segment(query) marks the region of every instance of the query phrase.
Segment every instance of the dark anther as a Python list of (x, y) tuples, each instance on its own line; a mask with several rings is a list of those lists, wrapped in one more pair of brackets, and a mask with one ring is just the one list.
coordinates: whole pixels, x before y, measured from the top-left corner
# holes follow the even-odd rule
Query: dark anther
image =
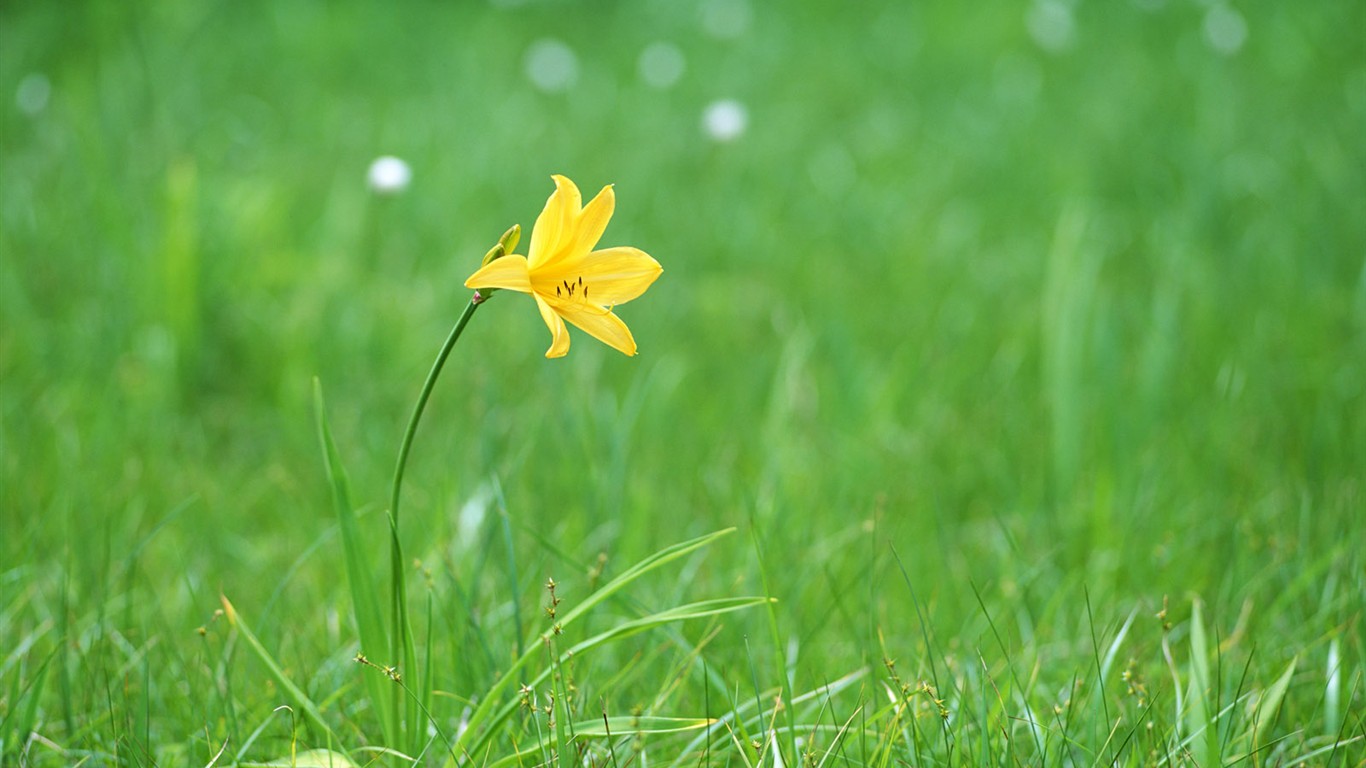
[(557, 297), (561, 297), (561, 290), (559, 286), (557, 286), (556, 289), (556, 293)]

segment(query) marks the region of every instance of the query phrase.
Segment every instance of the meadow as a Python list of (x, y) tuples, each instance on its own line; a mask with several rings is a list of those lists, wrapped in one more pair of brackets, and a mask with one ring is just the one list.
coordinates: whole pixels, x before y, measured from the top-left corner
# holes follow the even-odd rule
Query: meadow
[[(1366, 4), (1198, 0), (823, 3), (535, 1), (363, 4), (18, 1), (0, 5), (0, 763), (7, 765), (1174, 766), (1366, 766), (1366, 487)], [(395, 537), (387, 515), (396, 456), (424, 377), (472, 293), (463, 284), (508, 226), (521, 224), (523, 255), (555, 173), (575, 179), (587, 198), (612, 183), (618, 204), (601, 244), (638, 246), (664, 266), (648, 293), (618, 309), (641, 349), (629, 358), (573, 328), (568, 356), (548, 361), (549, 335), (530, 298), (504, 290), (482, 304), (442, 370), (412, 444)], [(379, 156), (401, 157), (412, 179), (387, 192), (366, 181)]]

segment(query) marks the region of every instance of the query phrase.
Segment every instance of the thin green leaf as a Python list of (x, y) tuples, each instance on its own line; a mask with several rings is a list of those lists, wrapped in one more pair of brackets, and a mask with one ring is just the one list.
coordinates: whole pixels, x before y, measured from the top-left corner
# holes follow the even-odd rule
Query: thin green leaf
[[(54, 650), (43, 661), (27, 687), (16, 697), (10, 698), (15, 707), (0, 725), (0, 748), (5, 746), (7, 733), (11, 732), (11, 722), (16, 750), (22, 750), (37, 720), (39, 702), (44, 689), (51, 663), (58, 651)], [(19, 677), (16, 672), (15, 685), (16, 689)]]
[(1295, 657), (1274, 684), (1261, 696), (1256, 705), (1252, 727), (1252, 750), (1255, 751), (1260, 745), (1267, 731), (1274, 722), (1280, 706), (1297, 665), (1298, 657)]
[[(731, 711), (717, 719), (718, 723), (724, 724), (740, 733), (744, 740), (748, 741), (750, 732), (758, 729), (765, 718), (765, 712), (760, 710), (752, 698), (745, 701), (733, 704)], [(797, 696), (790, 704), (794, 707), (838, 695), (868, 674), (868, 670), (864, 668), (847, 674), (836, 680)], [(695, 738), (681, 753), (689, 754), (701, 748), (707, 734), (702, 734)], [(880, 720), (898, 708), (895, 703), (890, 703), (872, 716), (875, 721)], [(762, 693), (760, 698), (772, 701), (779, 689), (774, 688)], [(684, 763), (677, 759), (670, 765), (676, 768), (680, 768)]]
[[(715, 599), (672, 608), (620, 624), (581, 642), (560, 654), (561, 661), (573, 656), (579, 656), (597, 647), (668, 623), (712, 616), (745, 609), (766, 603), (770, 599), (765, 597), (733, 597)], [(515, 711), (520, 702), (514, 699), (506, 703), (492, 721), (493, 725), (500, 724)], [(531, 679), (528, 685), (534, 688), (544, 683), (552, 671), (547, 668)]]
[(435, 685), (435, 658), (433, 653), (434, 610), (434, 599), (432, 593), (429, 589), (427, 596), (426, 607), (426, 624), (427, 628), (424, 648), (425, 654), (425, 661), (420, 689), (417, 693), (420, 698), (421, 709), (426, 713), (431, 713), (432, 698)]
[(1216, 766), (1220, 764), (1217, 722), (1210, 704), (1211, 690), (1209, 664), (1209, 645), (1205, 628), (1201, 600), (1193, 600), (1190, 632), (1191, 644), (1191, 670), (1187, 700), (1187, 726), (1190, 737), (1198, 744), (1197, 751), (1201, 764)]
[[(642, 560), (602, 587), (562, 616), (560, 622), (561, 628), (567, 628), (586, 612), (643, 575), (709, 544), (721, 537), (731, 533), (736, 529), (728, 528), (668, 547)], [(489, 736), (484, 727), (485, 721), (497, 711), (503, 694), (521, 674), (521, 670), (529, 663), (538, 649), (531, 648), (524, 651), (518, 659), (492, 686), (471, 716), (466, 729), (456, 741), (453, 749), (458, 755), (466, 752), (477, 753), (479, 745)]]
[[(564, 659), (555, 657), (551, 663), (553, 700), (557, 763), (562, 768), (571, 768), (575, 762), (571, 753), (566, 725), (570, 715), (568, 703), (568, 695), (564, 685)], [(553, 648), (548, 643), (547, 650)]]
[[(777, 613), (774, 600), (769, 601), (767, 613), (775, 670), (781, 684), (784, 700), (790, 703), (793, 698), (790, 678), (787, 667), (788, 663), (786, 650), (782, 642)], [(751, 537), (765, 594), (772, 595), (765, 556), (756, 529), (751, 529)], [(783, 708), (781, 715), (788, 729), (787, 748), (795, 760), (798, 752), (793, 726), (795, 722), (790, 706)], [(773, 744), (775, 761), (780, 759), (781, 752), (775, 740)], [(773, 724), (777, 725), (777, 712)]]
[(602, 587), (565, 614), (560, 624), (567, 626), (580, 616), (643, 575), (696, 550), (709, 545), (714, 541), (735, 531), (733, 527), (718, 531), (668, 547), (642, 560)]
[(1119, 631), (1107, 649), (1106, 653), (1100, 667), (1100, 681), (1102, 685), (1109, 679), (1109, 673), (1126, 637), (1138, 614), (1138, 609), (1134, 608), (1131, 612)]
[(716, 718), (690, 718), (655, 716), (616, 716), (605, 720), (585, 721), (574, 725), (574, 731), (579, 738), (589, 738), (642, 734), (665, 734), (685, 732), (705, 728), (718, 722)]
[[(341, 534), (348, 582), (362, 653), (383, 665), (393, 664), (397, 660), (382, 658), (389, 646), (378, 598), (379, 590), (374, 578), (350, 498), (348, 480), (330, 430), (320, 381), (314, 377), (314, 398), (315, 414), (336, 516)], [(364, 674), (366, 688), (381, 724), (387, 744), (397, 744), (397, 725), (388, 682), (379, 675)]]
[(360, 766), (345, 755), (326, 749), (316, 749), (303, 752), (291, 757), (284, 757), (262, 763), (242, 763), (239, 765), (257, 768), (360, 768)]
[(286, 676), (283, 670), (249, 627), (242, 619), (226, 596), (221, 596), (221, 600), (227, 619), (257, 656), (281, 690), (286, 694), (295, 708), (303, 712), (308, 719), (334, 743), (340, 743), (340, 739), (323, 718), (316, 704)]
[(1330, 641), (1328, 649), (1325, 692), (1324, 696), (1325, 722), (1325, 733), (1336, 733), (1339, 727), (1340, 719), (1341, 666), (1340, 655), (1340, 640), (1337, 636)]

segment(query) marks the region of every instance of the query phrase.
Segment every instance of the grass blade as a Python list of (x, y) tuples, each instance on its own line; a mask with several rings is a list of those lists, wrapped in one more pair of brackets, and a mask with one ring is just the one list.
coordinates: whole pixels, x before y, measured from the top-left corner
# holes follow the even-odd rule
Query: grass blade
[[(711, 544), (719, 538), (735, 532), (734, 527), (728, 527), (661, 550), (635, 564), (567, 611), (560, 617), (560, 629), (565, 630), (589, 611), (647, 573)], [(489, 738), (490, 730), (485, 727), (491, 716), (498, 723), (511, 713), (517, 702), (510, 702), (511, 708), (506, 705), (500, 711), (499, 702), (503, 699), (503, 695), (533, 658), (538, 649), (528, 648), (485, 694), (454, 746), (455, 754), (478, 753), (479, 747)], [(575, 646), (574, 652), (578, 652), (579, 646)], [(739, 599), (744, 600), (766, 600), (762, 599)]]
[(1202, 601), (1195, 599), (1192, 604), (1190, 636), (1191, 649), (1189, 686), (1186, 703), (1187, 726), (1190, 738), (1198, 744), (1197, 751), (1201, 764), (1219, 766), (1219, 743), (1217, 731), (1217, 718), (1210, 704), (1211, 688), (1209, 662), (1209, 645), (1203, 617)]
[(293, 706), (303, 713), (310, 722), (329, 738), (331, 744), (341, 744), (337, 735), (326, 722), (317, 706), (286, 674), (250, 628), (241, 618), (230, 601), (224, 595), (221, 600), (227, 619), (256, 655), (277, 685), (290, 699)]
[(1258, 700), (1253, 717), (1251, 751), (1256, 752), (1270, 726), (1274, 723), (1281, 703), (1297, 666), (1298, 657), (1292, 659), (1285, 671)]
[[(563, 614), (559, 622), (562, 629), (567, 628), (587, 612), (645, 574), (701, 548), (734, 531), (732, 527), (668, 547), (640, 561)], [(536, 648), (524, 650), (517, 660), (492, 686), (469, 719), (466, 729), (456, 741), (454, 751), (458, 754), (477, 753), (479, 746), (489, 735), (482, 730), (486, 720), (494, 714), (503, 694), (533, 657)]]
[(305, 751), (291, 757), (280, 758), (264, 763), (240, 763), (243, 766), (266, 768), (359, 768), (358, 764), (342, 754), (325, 749), (317, 749)]
[(577, 723), (573, 728), (579, 738), (591, 738), (643, 734), (670, 734), (691, 731), (705, 728), (718, 722), (715, 718), (689, 718), (641, 715), (643, 716), (619, 716)]
[[(320, 380), (314, 378), (314, 401), (316, 420), (335, 511), (341, 535), (348, 582), (362, 653), (385, 664), (395, 664), (397, 659), (380, 659), (389, 647), (378, 597), (378, 587), (374, 580), (369, 559), (363, 546), (357, 519), (350, 501), (348, 480), (330, 430)], [(391, 696), (384, 679), (375, 675), (363, 675), (367, 691), (381, 723), (386, 742), (391, 745), (398, 744), (398, 728)]]
[[(8, 756), (9, 744), (7, 736), (13, 730), (15, 755), (22, 752), (37, 720), (38, 704), (44, 689), (50, 665), (59, 650), (53, 650), (42, 663), (28, 686), (16, 696), (11, 697), (13, 709), (0, 724), (0, 755)], [(19, 674), (17, 669), (13, 687), (18, 688)]]
[(1340, 644), (1339, 638), (1335, 637), (1330, 642), (1328, 648), (1326, 679), (1324, 699), (1325, 719), (1325, 733), (1337, 733), (1340, 721), (1340, 699), (1341, 681)]
[(570, 753), (569, 739), (566, 724), (570, 716), (568, 693), (564, 684), (563, 657), (554, 654), (552, 641), (547, 641), (546, 650), (554, 655), (548, 670), (553, 673), (551, 678), (554, 716), (554, 733), (556, 741), (556, 756), (559, 768), (569, 768), (575, 763)]
[[(796, 740), (793, 716), (790, 705), (793, 699), (787, 656), (781, 640), (781, 636), (775, 604), (777, 599), (771, 599), (767, 607), (768, 622), (775, 663), (784, 699), (789, 705), (781, 711), (787, 727), (787, 736), (786, 745), (793, 759), (798, 759), (799, 755)], [(752, 541), (757, 561), (759, 573), (765, 593), (771, 596), (772, 590), (768, 576), (766, 561), (757, 530), (752, 528)], [(773, 745), (775, 761), (780, 758), (781, 752), (775, 738)]]
[[(767, 603), (771, 599), (766, 597), (733, 597), (708, 600), (672, 608), (622, 623), (574, 645), (559, 655), (560, 663), (610, 642), (670, 623), (713, 616), (746, 609)], [(519, 702), (515, 699), (505, 703), (492, 720), (490, 725), (497, 725), (514, 713)], [(531, 679), (527, 684), (534, 689), (545, 681), (553, 671), (547, 668)], [(483, 738), (475, 744), (482, 744)]]

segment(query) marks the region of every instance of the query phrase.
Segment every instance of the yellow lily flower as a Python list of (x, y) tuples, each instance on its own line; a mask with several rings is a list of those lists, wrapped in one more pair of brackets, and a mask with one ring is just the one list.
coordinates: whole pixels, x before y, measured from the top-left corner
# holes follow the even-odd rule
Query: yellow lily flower
[(582, 206), (580, 191), (569, 178), (557, 175), (552, 177), (556, 187), (536, 221), (526, 257), (511, 254), (488, 262), (466, 280), (465, 287), (473, 289), (501, 288), (532, 295), (553, 337), (546, 358), (564, 357), (571, 345), (564, 320), (627, 355), (635, 355), (638, 347), (625, 323), (612, 312), (614, 307), (640, 296), (663, 271), (659, 263), (641, 250), (627, 246), (593, 250), (613, 214), (615, 202), (613, 187), (605, 186), (587, 206)]

